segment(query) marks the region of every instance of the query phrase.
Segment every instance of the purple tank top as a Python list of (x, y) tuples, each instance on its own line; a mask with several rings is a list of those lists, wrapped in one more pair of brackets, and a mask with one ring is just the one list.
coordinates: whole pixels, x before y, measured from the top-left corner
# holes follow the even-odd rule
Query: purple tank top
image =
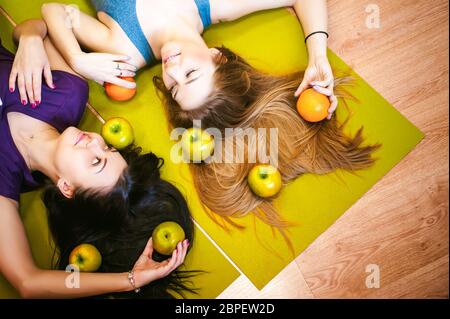
[(9, 92), (8, 81), (14, 58), (14, 55), (3, 47), (0, 40), (0, 98), (2, 102), (0, 106), (0, 195), (18, 201), (21, 193), (35, 189), (40, 186), (33, 177), (12, 138), (7, 118), (8, 112), (19, 112), (47, 123), (55, 128), (61, 133), (68, 127), (78, 125), (82, 117), (88, 98), (88, 86), (86, 81), (72, 74), (62, 71), (52, 71), (53, 77), (56, 89), (49, 89), (46, 84), (42, 83), (42, 103), (33, 110), (30, 105), (23, 106), (17, 88), (14, 93)]

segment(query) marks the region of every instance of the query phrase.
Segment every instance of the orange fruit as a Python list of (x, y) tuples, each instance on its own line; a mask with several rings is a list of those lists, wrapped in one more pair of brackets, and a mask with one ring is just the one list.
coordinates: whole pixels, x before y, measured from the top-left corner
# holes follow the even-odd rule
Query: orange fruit
[(328, 110), (331, 104), (328, 97), (322, 94), (311, 88), (304, 91), (300, 96), (297, 102), (297, 109), (299, 113), (306, 121), (313, 122), (318, 122), (324, 120), (328, 115)]
[[(115, 84), (105, 82), (104, 86), (105, 88), (106, 94), (112, 99), (116, 101), (127, 101), (134, 97), (136, 93), (136, 89), (130, 89), (115, 85)], [(119, 77), (122, 79), (131, 82), (135, 82), (133, 78), (131, 77)]]

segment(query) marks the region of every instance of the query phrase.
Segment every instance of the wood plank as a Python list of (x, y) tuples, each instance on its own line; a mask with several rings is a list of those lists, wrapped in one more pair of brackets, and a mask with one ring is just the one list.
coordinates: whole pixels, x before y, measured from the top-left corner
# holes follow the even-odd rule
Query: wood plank
[(220, 299), (268, 299), (298, 299), (313, 298), (312, 293), (298, 268), (296, 263), (292, 262), (278, 275), (260, 291), (256, 288), (246, 276), (242, 275), (217, 297)]

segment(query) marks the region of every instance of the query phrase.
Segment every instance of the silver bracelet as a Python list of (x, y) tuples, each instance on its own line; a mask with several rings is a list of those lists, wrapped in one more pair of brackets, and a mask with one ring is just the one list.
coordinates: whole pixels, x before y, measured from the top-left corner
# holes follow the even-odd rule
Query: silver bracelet
[(134, 271), (132, 270), (128, 272), (128, 279), (133, 288), (135, 292), (135, 293), (139, 293), (140, 292), (140, 288), (137, 288), (135, 284), (134, 273)]

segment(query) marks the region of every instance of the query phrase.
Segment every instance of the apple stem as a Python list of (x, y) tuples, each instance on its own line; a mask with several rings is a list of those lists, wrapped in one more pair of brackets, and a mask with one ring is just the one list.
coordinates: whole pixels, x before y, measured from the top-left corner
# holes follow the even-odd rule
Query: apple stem
[(102, 124), (102, 125), (106, 123), (106, 122), (103, 118), (94, 107), (89, 104), (89, 101), (86, 105), (88, 108), (93, 114)]

